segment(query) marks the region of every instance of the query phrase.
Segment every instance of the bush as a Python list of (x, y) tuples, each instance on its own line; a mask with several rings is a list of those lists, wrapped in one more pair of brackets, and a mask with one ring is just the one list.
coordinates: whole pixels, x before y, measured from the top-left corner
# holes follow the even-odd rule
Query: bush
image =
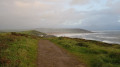
[(104, 61), (114, 64), (120, 64), (120, 53), (116, 52), (111, 52), (107, 55), (108, 59)]
[(104, 64), (103, 59), (102, 61), (99, 57), (94, 59), (93, 59), (89, 62), (91, 62), (91, 67), (103, 67)]
[(78, 46), (83, 47), (88, 47), (90, 46), (84, 43), (79, 42), (80, 43), (75, 44)]
[(30, 35), (24, 34), (13, 32), (11, 32), (11, 35), (18, 36), (23, 36), (28, 37)]

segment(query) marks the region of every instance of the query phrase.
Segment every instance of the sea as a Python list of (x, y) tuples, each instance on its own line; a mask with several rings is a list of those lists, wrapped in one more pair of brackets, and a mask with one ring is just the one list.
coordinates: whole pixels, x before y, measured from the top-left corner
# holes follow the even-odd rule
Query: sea
[(76, 38), (80, 38), (90, 40), (102, 41), (103, 42), (116, 44), (120, 44), (120, 30), (115, 30), (113, 31), (94, 31), (94, 33), (74, 33), (60, 34), (55, 34), (55, 36), (60, 37), (65, 37)]

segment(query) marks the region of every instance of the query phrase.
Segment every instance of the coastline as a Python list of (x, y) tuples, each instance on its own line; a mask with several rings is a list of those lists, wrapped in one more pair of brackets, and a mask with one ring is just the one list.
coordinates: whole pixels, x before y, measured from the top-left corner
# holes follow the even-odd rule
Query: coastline
[[(113, 36), (112, 34), (112, 37), (110, 33), (110, 35), (106, 35), (109, 33), (97, 32), (95, 33), (69, 33), (55, 34), (51, 34), (57, 37), (64, 37), (77, 38), (89, 40), (93, 40), (107, 43), (112, 44), (120, 44), (120, 40), (119, 42), (120, 38), (117, 36)], [(120, 35), (120, 34), (119, 33), (119, 35)]]

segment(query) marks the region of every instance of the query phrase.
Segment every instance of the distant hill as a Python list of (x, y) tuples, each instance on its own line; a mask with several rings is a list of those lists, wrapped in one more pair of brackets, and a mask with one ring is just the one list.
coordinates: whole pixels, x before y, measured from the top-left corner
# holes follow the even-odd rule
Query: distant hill
[(92, 32), (87, 30), (81, 29), (57, 29), (45, 28), (38, 28), (35, 30), (45, 33), (50, 34), (59, 33), (57, 34), (62, 33), (92, 33)]
[(39, 36), (42, 35), (46, 36), (46, 34), (35, 30), (29, 30), (27, 31), (23, 31), (19, 32), (19, 33), (31, 35), (35, 35)]

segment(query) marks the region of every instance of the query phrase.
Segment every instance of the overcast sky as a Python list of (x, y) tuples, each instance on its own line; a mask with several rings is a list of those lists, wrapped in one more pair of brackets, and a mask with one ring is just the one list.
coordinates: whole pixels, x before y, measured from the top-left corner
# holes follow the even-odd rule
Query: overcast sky
[(116, 29), (120, 29), (120, 0), (0, 0), (0, 29), (16, 29), (40, 28), (80, 28), (94, 30), (105, 30), (110, 29), (108, 30)]

